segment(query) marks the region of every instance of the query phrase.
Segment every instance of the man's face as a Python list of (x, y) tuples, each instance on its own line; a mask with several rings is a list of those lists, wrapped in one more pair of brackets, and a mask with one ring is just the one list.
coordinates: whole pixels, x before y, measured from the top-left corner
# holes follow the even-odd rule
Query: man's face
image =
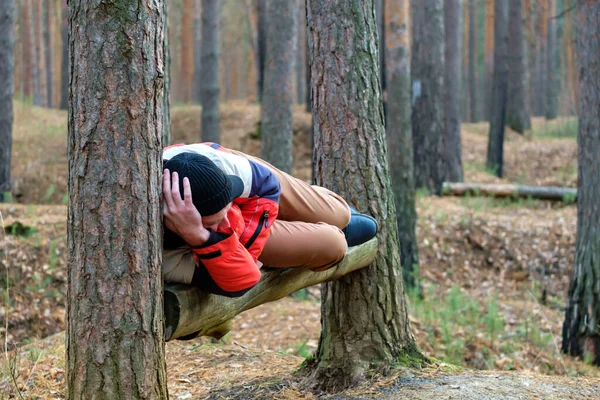
[(230, 203), (221, 210), (215, 214), (208, 216), (202, 216), (202, 223), (205, 229), (212, 230), (210, 231), (216, 232), (230, 227), (229, 221), (227, 217), (227, 213), (231, 207), (232, 203)]

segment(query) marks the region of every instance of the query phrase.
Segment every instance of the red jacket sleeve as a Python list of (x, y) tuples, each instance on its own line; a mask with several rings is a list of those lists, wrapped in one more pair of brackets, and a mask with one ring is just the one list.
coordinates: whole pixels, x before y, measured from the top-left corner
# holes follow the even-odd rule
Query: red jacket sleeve
[(218, 286), (222, 289), (229, 292), (236, 292), (245, 290), (255, 285), (261, 279), (261, 274), (255, 260), (245, 247), (241, 243), (236, 233), (230, 227), (223, 232), (215, 233), (211, 233), (208, 246), (203, 246), (199, 248), (191, 248), (194, 254), (197, 262), (205, 266), (208, 272)]

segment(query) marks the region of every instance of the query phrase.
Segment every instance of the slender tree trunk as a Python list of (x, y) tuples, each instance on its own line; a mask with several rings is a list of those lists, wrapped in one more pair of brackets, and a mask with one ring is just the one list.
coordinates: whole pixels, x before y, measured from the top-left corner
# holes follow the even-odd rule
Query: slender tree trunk
[(220, 123), (219, 106), (219, 56), (220, 52), (219, 31), (219, 27), (220, 17), (218, 0), (203, 0), (202, 5), (202, 41), (201, 45), (202, 55), (202, 76), (201, 99), (202, 104), (201, 127), (201, 135), (202, 141), (209, 142), (220, 142), (219, 123)]
[(508, 49), (509, 82), (508, 91), (507, 114), (507, 125), (515, 131), (522, 134), (531, 127), (529, 108), (529, 104), (527, 72), (527, 64), (525, 52), (525, 43), (523, 31), (523, 0), (510, 0), (509, 9), (509, 30)]
[(534, 90), (536, 85), (535, 82), (536, 77), (535, 68), (537, 61), (537, 35), (535, 31), (535, 19), (534, 4), (535, 0), (523, 0), (523, 6), (526, 43), (527, 74), (528, 90), (528, 107), (530, 115), (535, 115), (535, 95)]
[(487, 155), (487, 168), (493, 171), (498, 177), (502, 177), (503, 171), (503, 149), (508, 87), (508, 70), (507, 57), (508, 35), (508, 2), (504, 1), (495, 1), (495, 11), (494, 32), (495, 36), (494, 51), (494, 73), (491, 116), (489, 137)]
[[(375, 6), (378, 43), (380, 51), (379, 56), (381, 79), (382, 94), (386, 89), (386, 82), (385, 59), (385, 53), (383, 50), (385, 47), (384, 39), (385, 35), (384, 30), (384, 0), (375, 0)], [(384, 109), (384, 115), (385, 113), (385, 107)]]
[(52, 38), (53, 21), (52, 20), (52, 4), (53, 0), (45, 0), (45, 7), (46, 25), (44, 31), (45, 64), (46, 82), (47, 83), (46, 92), (47, 97), (46, 102), (47, 106), (51, 108), (53, 107), (53, 75), (52, 52), (53, 47)]
[(68, 19), (67, 0), (62, 0), (62, 22), (61, 27), (62, 49), (61, 78), (61, 92), (60, 109), (67, 110), (69, 98), (69, 67), (70, 60), (69, 56)]
[(559, 56), (559, 51), (557, 43), (557, 22), (554, 17), (556, 14), (556, 0), (549, 0), (549, 12), (547, 38), (547, 62), (545, 104), (545, 116), (547, 120), (555, 119), (558, 115), (560, 89), (559, 66), (560, 61)]
[(548, 34), (548, 0), (536, 0), (537, 44), (537, 54), (534, 74), (536, 78), (534, 81), (534, 93), (535, 99), (534, 115), (539, 116), (545, 116), (545, 102), (546, 82), (547, 78), (546, 74), (547, 70), (547, 42), (546, 42)]
[(163, 318), (163, 298), (161, 236), (161, 137), (163, 128), (164, 30), (164, 3), (159, 0), (149, 3), (131, 3), (126, 9), (110, 3), (99, 8), (85, 2), (70, 2), (70, 42), (72, 93), (69, 112), (69, 141), (68, 290), (66, 356), (67, 378), (67, 399), (167, 399), (167, 395)]
[(23, 28), (22, 32), (23, 36), (23, 57), (24, 79), (24, 89), (25, 97), (32, 101), (36, 89), (36, 82), (34, 78), (35, 68), (35, 53), (33, 24), (31, 0), (23, 0)]
[(13, 118), (13, 92), (14, 44), (15, 4), (14, 0), (3, 0), (0, 4), (0, 83), (0, 123), (0, 202), (5, 201), (5, 193), (10, 191), (11, 169), (12, 132)]
[(462, 89), (461, 98), (461, 117), (462, 121), (468, 122), (470, 121), (469, 110), (469, 83), (468, 79), (469, 61), (469, 33), (470, 29), (469, 24), (469, 0), (463, 0), (462, 5), (462, 18), (463, 22), (462, 31), (462, 56), (461, 54), (462, 60), (462, 80), (461, 85)]
[(257, 96), (259, 102), (262, 102), (263, 89), (264, 85), (264, 78), (266, 55), (266, 45), (268, 24), (267, 13), (267, 4), (268, 0), (257, 0), (257, 14), (258, 18), (257, 27), (257, 52), (258, 56), (257, 61)]
[(297, 39), (296, 62), (295, 66), (296, 68), (296, 104), (304, 104), (306, 100), (306, 70), (306, 17), (305, 0), (299, 0), (297, 31)]
[(13, 16), (14, 23), (13, 36), (14, 45), (13, 60), (13, 89), (14, 95), (19, 97), (21, 100), (23, 97), (23, 67), (22, 63), (23, 59), (23, 46), (21, 34), (23, 24), (22, 11), (22, 4), (13, 0), (14, 7)]
[(47, 85), (46, 84), (44, 49), (43, 30), (44, 29), (42, 0), (34, 0), (33, 13), (35, 53), (36, 60), (35, 64), (34, 77), (37, 83), (36, 86), (37, 90), (34, 92), (33, 103), (35, 105), (46, 106), (47, 97), (46, 92)]
[(292, 147), (293, 143), (292, 122), (292, 110), (293, 98), (292, 77), (296, 52), (296, 40), (297, 6), (294, 1), (284, 0), (270, 0), (267, 9), (267, 21), (268, 19), (265, 79), (261, 112), (262, 136), (262, 157), (278, 168), (291, 174), (293, 166)]
[(361, 379), (373, 369), (386, 370), (394, 362), (405, 356), (417, 359), (421, 357), (410, 331), (400, 267), (399, 243), (397, 238), (396, 213), (389, 178), (381, 96), (377, 29), (372, 1), (349, 2), (344, 0), (310, 0), (307, 4), (308, 9), (310, 58), (314, 86), (313, 109), (315, 144), (313, 161), (317, 172), (317, 183), (326, 186), (347, 199), (355, 206), (374, 216), (379, 222), (379, 251), (376, 261), (368, 267), (348, 275), (344, 279), (322, 284), (322, 329), (319, 344), (313, 364), (313, 375), (321, 388), (328, 390), (347, 387)]
[[(306, 81), (305, 79), (306, 85), (306, 112), (312, 112), (312, 95), (311, 68), (309, 58), (309, 54), (308, 43), (306, 43), (306, 50), (307, 52), (305, 56), (306, 65), (305, 69), (306, 73)], [(307, 31), (307, 38), (309, 34)]]
[(194, 71), (194, 12), (195, 9), (193, 0), (182, 0), (181, 25), (181, 46), (180, 77), (179, 81), (180, 85), (179, 92), (181, 96), (181, 101), (188, 104), (192, 99), (192, 94)]
[(461, 139), (461, 118), (462, 72), (461, 60), (462, 50), (462, 28), (463, 24), (462, 17), (462, 0), (445, 0), (444, 5), (445, 49), (444, 63), (445, 67), (445, 86), (444, 91), (445, 107), (445, 126), (444, 147), (446, 167), (445, 180), (453, 182), (463, 182)]
[(413, 20), (412, 29), (413, 34), (411, 71), (412, 77), (412, 122), (414, 151), (415, 184), (417, 188), (426, 188), (433, 193), (441, 194), (442, 186), (445, 176), (446, 165), (443, 146), (445, 131), (444, 102), (444, 13), (442, 0), (424, 0), (412, 3)]
[(160, 0), (163, 2), (163, 25), (164, 29), (163, 42), (164, 66), (163, 106), (163, 121), (162, 144), (165, 147), (171, 144), (171, 129), (170, 110), (171, 88), (171, 54), (169, 30), (169, 6), (168, 8), (169, 1)]
[(469, 51), (469, 65), (468, 70), (469, 80), (469, 101), (470, 109), (469, 122), (478, 122), (479, 120), (478, 108), (477, 79), (477, 10), (475, 4), (475, 0), (469, 0)]
[(201, 42), (202, 38), (201, 25), (201, 14), (202, 16), (201, 0), (194, 0), (194, 81), (192, 86), (193, 88), (193, 99), (195, 103), (201, 103), (200, 92), (202, 78), (201, 73)]
[(170, 67), (169, 86), (170, 91), (169, 93), (171, 102), (178, 102), (181, 100), (180, 89), (181, 88), (180, 83), (181, 78), (180, 74), (181, 34), (181, 28), (180, 24), (181, 16), (181, 2), (167, 0), (169, 9), (168, 18), (168, 35), (169, 33), (168, 43), (170, 47), (169, 52), (169, 63)]
[[(579, 107), (578, 82), (578, 74), (575, 59), (575, 38), (573, 26), (573, 21), (575, 12), (570, 12), (565, 18), (565, 45), (567, 76), (567, 84), (570, 101), (569, 115), (575, 115)], [(570, 9), (577, 0), (565, 0), (565, 9)]]
[[(485, 20), (484, 53), (484, 98), (485, 102), (484, 111), (484, 117), (486, 121), (490, 121), (490, 113), (492, 101), (493, 81), (494, 59), (494, 24), (495, 22), (494, 7), (495, 0), (485, 0)], [(510, 0), (501, 0), (505, 2)]]
[(579, 111), (578, 150), (578, 218), (575, 260), (571, 275), (563, 332), (562, 351), (575, 356), (580, 356), (596, 365), (600, 365), (600, 260), (598, 256), (600, 252), (600, 205), (600, 165), (597, 160), (600, 149), (600, 82), (598, 78), (600, 71), (600, 3), (596, 2), (579, 0), (577, 4), (577, 61), (579, 68), (579, 87), (581, 99)]
[(387, 115), (386, 128), (391, 179), (397, 213), (397, 224), (401, 263), (403, 270), (404, 281), (409, 288), (413, 288), (417, 285), (419, 261), (416, 228), (417, 217), (416, 212), (414, 178), (412, 130), (411, 126), (410, 79), (410, 43), (409, 38), (410, 30), (409, 21), (410, 9), (409, 0), (385, 0), (385, 39), (386, 65), (388, 82)]

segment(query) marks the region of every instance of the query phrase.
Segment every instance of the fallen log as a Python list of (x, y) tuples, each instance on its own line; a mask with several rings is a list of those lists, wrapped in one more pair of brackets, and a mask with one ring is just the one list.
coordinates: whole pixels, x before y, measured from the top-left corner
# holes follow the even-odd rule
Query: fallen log
[(486, 196), (500, 198), (529, 198), (542, 200), (559, 201), (570, 203), (576, 202), (577, 197), (577, 189), (573, 188), (534, 186), (528, 186), (508, 184), (487, 184), (465, 183), (457, 183), (445, 182), (443, 185), (443, 194), (447, 196)]
[(211, 336), (219, 339), (230, 331), (232, 319), (240, 313), (265, 303), (275, 301), (301, 289), (317, 284), (337, 279), (351, 272), (365, 267), (372, 263), (376, 256), (378, 243), (375, 237), (364, 244), (350, 248), (342, 262), (327, 270), (319, 272), (314, 272), (304, 268), (263, 268), (262, 277), (258, 284), (241, 297), (231, 298), (210, 294), (190, 285), (176, 284), (166, 284), (164, 290), (165, 336), (167, 341), (175, 339), (188, 339), (201, 336)]

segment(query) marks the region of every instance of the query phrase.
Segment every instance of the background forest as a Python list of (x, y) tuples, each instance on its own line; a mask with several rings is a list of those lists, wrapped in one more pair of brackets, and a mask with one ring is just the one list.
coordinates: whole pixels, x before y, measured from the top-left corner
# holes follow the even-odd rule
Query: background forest
[[(380, 52), (379, 70), (384, 102), (392, 177), (399, 216), (398, 224), (411, 330), (424, 354), (449, 364), (481, 370), (519, 371), (574, 377), (599, 378), (598, 359), (564, 355), (563, 330), (570, 278), (576, 255), (578, 168), (577, 152), (579, 83), (576, 55), (576, 0), (415, 0), (410, 3), (409, 25), (411, 77), (405, 100), (396, 97), (391, 38), (398, 13), (391, 0), (375, 0)], [(1, 217), (5, 234), (0, 237), (0, 263), (7, 272), (1, 274), (0, 332), (6, 337), (6, 362), (0, 374), (0, 391), (11, 392), (16, 384), (23, 393), (42, 398), (62, 398), (65, 389), (64, 340), (67, 273), (66, 206), (68, 199), (67, 113), (69, 94), (67, 3), (63, 0), (14, 0), (14, 117), (10, 169), (0, 162), (0, 183)], [(163, 144), (212, 141), (262, 157), (308, 181), (314, 180), (309, 47), (305, 0), (293, 0), (294, 27), (281, 18), (291, 11), (267, 10), (268, 0), (168, 0), (167, 25), (170, 119)], [(313, 286), (284, 299), (255, 308), (238, 316), (230, 333), (221, 340), (203, 338), (167, 344), (168, 372), (177, 378), (168, 384), (171, 397), (186, 399), (209, 393), (230, 396), (229, 386), (240, 378), (264, 383), (268, 372), (288, 377), (302, 359), (310, 359), (317, 348), (320, 329), (320, 291)], [(408, 100), (412, 108), (410, 141), (393, 141), (394, 127), (399, 125), (396, 103)], [(517, 196), (524, 186), (553, 186), (551, 200), (535, 192)], [(255, 387), (251, 397), (270, 397), (278, 383)], [(281, 398), (301, 396), (302, 387), (281, 384)], [(448, 183), (485, 184), (467, 192)], [(280, 103), (289, 104), (290, 118), (277, 114)], [(393, 157), (395, 151), (410, 155), (410, 166), (399, 163), (407, 157)], [(409, 183), (402, 181), (398, 171), (410, 171)], [(499, 197), (481, 195), (494, 189)]]

